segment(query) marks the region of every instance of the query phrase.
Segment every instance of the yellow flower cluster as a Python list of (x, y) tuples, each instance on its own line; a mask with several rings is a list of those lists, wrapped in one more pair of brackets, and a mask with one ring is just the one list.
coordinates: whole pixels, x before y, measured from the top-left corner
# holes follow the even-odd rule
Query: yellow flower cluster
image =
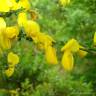
[[(48, 62), (49, 63), (53, 64), (57, 64), (58, 62), (56, 54), (56, 50), (57, 49), (53, 48), (53, 44), (51, 43), (55, 42), (52, 37), (51, 37), (48, 35), (41, 32), (40, 27), (38, 23), (31, 19), (31, 20), (27, 18), (27, 14), (26, 14), (29, 10), (30, 9), (30, 5), (28, 0), (20, 0), (17, 2), (14, 0), (3, 0), (5, 1), (0, 1), (1, 6), (0, 8), (0, 12), (9, 12), (11, 10), (17, 10), (21, 8), (25, 8), (26, 10), (22, 12), (21, 11), (18, 15), (17, 22), (19, 23), (15, 25), (17, 26), (12, 26), (10, 27), (6, 26), (6, 23), (2, 17), (0, 17), (0, 25), (1, 23), (0, 30), (0, 50), (2, 53), (2, 50), (6, 49), (10, 49), (11, 47), (11, 45), (13, 41), (13, 39), (16, 39), (19, 34), (19, 27), (24, 27), (25, 31), (27, 36), (32, 38), (35, 43), (42, 49), (44, 50), (46, 59)], [(8, 70), (10, 69), (12, 73), (13, 70), (14, 72), (14, 68), (10, 68)], [(4, 7), (5, 6), (7, 7)]]
[(11, 10), (17, 10), (21, 8), (29, 9), (30, 8), (30, 4), (29, 4), (28, 0), (19, 0), (17, 3), (16, 0), (0, 0), (0, 12), (9, 12)]
[[(3, 17), (0, 17), (0, 52), (1, 54), (3, 50), (6, 49), (10, 49), (13, 41), (15, 40), (13, 39), (16, 39), (19, 34), (19, 29), (17, 23), (16, 26), (6, 26), (6, 22), (5, 22)], [(16, 0), (0, 0), (0, 12), (8, 12), (12, 10), (17, 10), (21, 8), (23, 8), (27, 10), (30, 8), (30, 5), (28, 0), (19, 0), (17, 3)]]
[(78, 40), (72, 39), (68, 41), (67, 44), (65, 44), (63, 48), (62, 47), (61, 51), (64, 52), (61, 63), (62, 63), (63, 66), (65, 70), (71, 71), (73, 68), (74, 62), (73, 53), (77, 53), (75, 52), (79, 53), (80, 56), (83, 57), (87, 55), (87, 52), (80, 49), (80, 48), (84, 48), (83, 49), (85, 48), (80, 45), (79, 44), (77, 41)]
[(15, 68), (15, 66), (19, 63), (19, 59), (18, 55), (17, 55), (12, 52), (11, 51), (8, 55), (8, 59), (7, 57), (8, 61), (7, 59), (8, 63), (8, 68), (9, 69), (5, 70), (5, 73), (7, 77), (11, 77), (13, 75)]

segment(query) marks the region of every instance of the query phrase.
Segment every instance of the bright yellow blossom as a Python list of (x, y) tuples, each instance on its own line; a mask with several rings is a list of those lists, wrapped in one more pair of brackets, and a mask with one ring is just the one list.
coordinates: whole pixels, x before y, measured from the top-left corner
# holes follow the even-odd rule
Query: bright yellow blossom
[(77, 52), (79, 49), (79, 43), (76, 41), (78, 40), (72, 39), (68, 41), (67, 44), (65, 44), (63, 48), (60, 50), (63, 51), (68, 50), (72, 52)]
[(51, 64), (58, 64), (58, 61), (56, 56), (56, 52), (55, 48), (51, 47), (53, 46), (48, 46), (45, 51), (45, 54), (47, 62)]
[(64, 69), (68, 71), (71, 71), (73, 69), (74, 59), (72, 53), (68, 51), (65, 51), (63, 56), (62, 59), (61, 64), (62, 64)]
[(0, 40), (0, 45), (3, 50), (6, 49), (10, 49), (11, 47), (11, 41), (4, 35), (4, 31), (2, 34), (0, 34), (1, 37), (0, 38), (1, 42)]
[(19, 0), (18, 4), (22, 7), (20, 8), (26, 8), (24, 9), (28, 10), (30, 9), (30, 5), (29, 0)]
[(5, 69), (5, 73), (7, 77), (11, 77), (13, 75), (14, 71), (14, 67), (9, 67), (6, 71)]
[(17, 0), (10, 0), (12, 4), (11, 10), (17, 10), (21, 8), (21, 6), (19, 5), (20, 4), (15, 1)]
[(0, 17), (0, 47), (3, 49), (9, 49), (11, 46), (11, 41), (7, 38), (5, 34), (6, 30), (6, 24), (3, 18)]
[(16, 38), (19, 34), (19, 30), (17, 26), (10, 26), (12, 27), (7, 27), (5, 33), (6, 37), (8, 37), (10, 39)]
[(39, 42), (43, 44), (45, 48), (48, 46), (52, 46), (52, 43), (56, 41), (50, 36), (44, 33), (39, 32), (41, 33), (38, 34), (38, 38)]
[(19, 59), (18, 55), (13, 53), (14, 52), (10, 52), (8, 55), (8, 60), (9, 66), (13, 67), (17, 64), (19, 63)]
[[(62, 61), (61, 62), (64, 68), (64, 69), (69, 70), (69, 71), (73, 69), (73, 63), (74, 63), (73, 53), (77, 52), (79, 54), (80, 57), (83, 57), (87, 55), (87, 52), (83, 50), (82, 49), (84, 49), (84, 47), (80, 45), (79, 45), (79, 43), (77, 42), (77, 40), (74, 39), (72, 39), (68, 41), (67, 44), (64, 45), (64, 47), (61, 49), (61, 51), (64, 51), (64, 55), (63, 54)], [(82, 48), (82, 49), (81, 48)]]
[(3, 49), (10, 49), (11, 47), (11, 41), (6, 37), (4, 32), (7, 30), (0, 30), (1, 31), (0, 34), (0, 47)]
[(18, 55), (17, 55), (12, 52), (11, 51), (8, 55), (8, 59), (7, 57), (8, 61), (8, 65), (9, 63), (8, 68), (9, 69), (5, 70), (5, 73), (7, 77), (11, 77), (13, 74), (15, 69), (15, 65), (19, 63), (19, 59)]
[(0, 12), (6, 12), (10, 11), (10, 9), (12, 6), (12, 2), (9, 0), (0, 0)]
[(27, 22), (27, 14), (24, 12), (20, 12), (22, 13), (19, 13), (17, 21), (19, 26), (22, 27), (24, 27)]
[(38, 33), (39, 31), (40, 33), (40, 27), (38, 23), (32, 20), (28, 20), (26, 26), (24, 27), (25, 29), (26, 35), (30, 37), (36, 37)]
[(30, 7), (30, 5), (29, 0), (19, 0), (19, 2), (17, 2), (14, 0), (0, 0), (0, 12), (9, 12), (11, 10), (17, 10), (21, 8), (25, 8), (27, 11)]

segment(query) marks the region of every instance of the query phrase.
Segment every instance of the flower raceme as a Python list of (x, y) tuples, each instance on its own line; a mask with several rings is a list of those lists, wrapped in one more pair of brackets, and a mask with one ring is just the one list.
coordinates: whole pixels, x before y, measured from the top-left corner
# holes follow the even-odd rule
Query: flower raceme
[(77, 52), (80, 56), (81, 57), (83, 57), (87, 55), (87, 52), (80, 49), (81, 48), (85, 48), (80, 45), (79, 44), (77, 41), (78, 40), (72, 39), (68, 41), (67, 44), (65, 44), (63, 48), (62, 47), (61, 51), (64, 52), (61, 63), (62, 63), (63, 66), (65, 70), (70, 71), (72, 70), (74, 65), (74, 61), (73, 54)]
[[(32, 38), (34, 42), (38, 45), (41, 45), (43, 50), (45, 51), (45, 55), (47, 62), (53, 64), (57, 64), (57, 59), (56, 54), (55, 50), (56, 51), (52, 46), (52, 42), (55, 42), (55, 40), (52, 40), (54, 39), (50, 36), (40, 32), (40, 26), (35, 22), (31, 20), (29, 22), (28, 20), (28, 25), (27, 26), (29, 25), (31, 27), (27, 28), (29, 27), (26, 27), (25, 28), (26, 31), (25, 31), (27, 35), (28, 36)], [(51, 57), (53, 58), (50, 58)]]
[[(17, 10), (21, 8), (21, 7), (27, 9), (23, 12), (19, 13), (17, 21), (19, 26), (20, 27), (24, 27), (25, 31), (27, 36), (32, 38), (35, 43), (39, 45), (42, 45), (42, 49), (47, 52), (44, 53), (47, 54), (46, 56), (46, 60), (51, 63), (56, 63), (55, 64), (57, 63), (56, 57), (56, 53), (55, 50), (52, 45), (52, 42), (55, 42), (51, 36), (45, 34), (40, 32), (40, 27), (38, 23), (32, 20), (28, 20), (26, 12), (26, 10), (29, 10), (30, 6), (29, 2), (27, 1), (29, 0), (20, 0), (17, 2), (14, 0), (5, 0), (4, 3), (0, 1), (3, 6), (2, 7), (1, 5), (0, 9), (1, 7), (0, 12), (9, 12), (11, 10)], [(18, 26), (12, 26), (10, 27), (6, 26), (6, 23), (3, 18), (0, 17), (0, 25), (1, 23), (0, 30), (0, 50), (9, 49), (10, 49), (14, 38), (15, 40), (19, 34), (19, 30)], [(51, 53), (54, 61), (52, 62), (51, 58), (50, 60), (48, 59), (49, 57), (48, 58), (49, 54), (48, 56), (47, 51), (49, 51), (50, 55)], [(6, 4), (6, 7), (3, 7), (5, 6)], [(48, 45), (48, 49), (47, 47)]]
[(55, 40), (52, 40), (54, 39), (50, 36), (40, 32), (40, 28), (38, 24), (35, 22), (31, 20), (27, 23), (30, 23), (28, 25), (30, 26), (28, 30), (27, 28), (29, 27), (25, 27), (26, 29), (26, 31), (24, 32), (26, 32), (28, 36), (30, 36), (37, 45), (41, 45), (43, 50), (45, 51), (45, 56), (48, 63), (53, 64), (57, 64), (58, 60), (57, 62), (56, 52), (55, 48), (52, 47), (52, 42), (55, 42)]
[(10, 52), (8, 55), (7, 62), (8, 60), (8, 68), (9, 69), (5, 70), (5, 73), (7, 77), (11, 77), (13, 75), (15, 68), (15, 66), (19, 63), (19, 59), (18, 55), (14, 54), (16, 53)]
[[(19, 14), (18, 17), (18, 25), (22, 27), (24, 27), (25, 31), (27, 36), (32, 38), (34, 42), (35, 43), (40, 46), (40, 48), (44, 50), (45, 51), (45, 55), (47, 62), (53, 64), (57, 64), (58, 60), (57, 62), (56, 51), (52, 46), (52, 43), (56, 41), (50, 36), (41, 32), (40, 31), (40, 27), (38, 23), (32, 20), (28, 20), (27, 17), (26, 13), (24, 12), (23, 12)], [(53, 62), (52, 60), (53, 58)]]

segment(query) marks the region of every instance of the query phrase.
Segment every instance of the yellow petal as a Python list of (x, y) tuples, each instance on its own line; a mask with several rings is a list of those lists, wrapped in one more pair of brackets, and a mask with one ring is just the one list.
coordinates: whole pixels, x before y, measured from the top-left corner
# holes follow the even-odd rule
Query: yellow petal
[(17, 10), (21, 8), (20, 4), (15, 1), (17, 0), (10, 0), (12, 4), (11, 10)]
[(38, 23), (34, 21), (30, 20), (28, 20), (26, 26), (24, 27), (25, 29), (25, 33), (26, 31), (27, 36), (32, 37), (36, 37), (38, 33), (39, 31), (40, 33), (40, 27)]
[(19, 30), (17, 26), (13, 26), (11, 27), (7, 27), (5, 33), (5, 34), (9, 39), (16, 38), (19, 34)]
[(71, 71), (73, 68), (74, 59), (72, 53), (68, 51), (65, 51), (63, 56), (62, 59), (61, 63), (62, 63), (64, 69), (68, 71)]
[(51, 64), (58, 64), (58, 61), (56, 56), (56, 52), (55, 48), (54, 48), (50, 46), (49, 45), (45, 51), (45, 54), (47, 62)]
[(60, 50), (63, 51), (68, 50), (72, 52), (77, 52), (79, 49), (79, 43), (76, 41), (78, 40), (72, 39), (68, 41), (67, 44), (65, 44), (63, 48)]
[(0, 32), (0, 47), (3, 49), (10, 49), (11, 47), (11, 41), (5, 36), (4, 32)]
[(6, 49), (10, 48), (10, 40), (7, 39), (4, 33), (6, 30), (6, 24), (3, 18), (1, 16), (0, 18), (0, 47), (4, 49)]
[(2, 45), (3, 49), (10, 49), (11, 47), (11, 41), (7, 38), (6, 37), (4, 38), (3, 39)]
[(29, 0), (20, 0), (19, 3), (19, 4), (21, 7), (26, 9), (27, 10), (31, 9), (30, 8), (30, 5)]
[(11, 77), (13, 75), (14, 71), (14, 67), (12, 68), (7, 68), (9, 69), (5, 70), (5, 73), (7, 77)]
[(17, 21), (19, 26), (22, 27), (23, 26), (24, 27), (26, 25), (27, 21), (27, 14), (24, 12), (20, 12), (22, 13), (19, 13)]
[(6, 12), (10, 11), (10, 9), (12, 6), (12, 4), (10, 0), (0, 0), (0, 12)]
[(45, 45), (50, 46), (51, 46), (54, 41), (55, 43), (55, 41), (51, 36), (47, 35), (44, 33), (39, 33), (38, 36), (39, 42)]
[(19, 59), (18, 55), (13, 53), (14, 52), (10, 52), (8, 55), (8, 62), (10, 66), (14, 66), (19, 63)]

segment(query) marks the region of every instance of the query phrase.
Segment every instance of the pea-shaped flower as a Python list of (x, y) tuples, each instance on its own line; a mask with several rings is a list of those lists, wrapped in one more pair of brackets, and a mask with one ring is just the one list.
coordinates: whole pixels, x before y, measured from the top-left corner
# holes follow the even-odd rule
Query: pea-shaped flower
[(8, 55), (8, 59), (7, 57), (8, 61), (9, 67), (12, 66), (10, 67), (15, 67), (15, 65), (19, 63), (19, 56), (16, 54), (12, 52), (11, 51)]

